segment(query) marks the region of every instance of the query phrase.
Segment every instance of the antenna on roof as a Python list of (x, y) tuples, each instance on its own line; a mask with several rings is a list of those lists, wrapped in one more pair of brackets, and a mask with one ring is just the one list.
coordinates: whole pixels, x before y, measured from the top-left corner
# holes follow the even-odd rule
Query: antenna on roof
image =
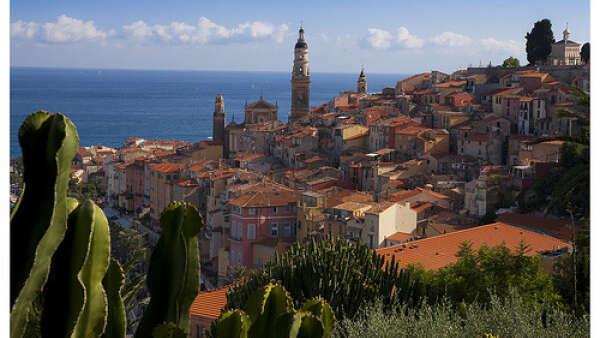
[(263, 89), (261, 86), (261, 91), (260, 100), (263, 100)]

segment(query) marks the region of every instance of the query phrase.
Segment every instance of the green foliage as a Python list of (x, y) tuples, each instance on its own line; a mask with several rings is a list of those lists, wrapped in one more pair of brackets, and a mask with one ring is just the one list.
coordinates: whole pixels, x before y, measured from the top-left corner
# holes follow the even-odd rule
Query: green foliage
[(159, 338), (185, 338), (187, 337), (186, 333), (173, 322), (165, 323), (160, 325), (153, 329), (152, 333), (152, 337)]
[(555, 42), (552, 30), (552, 25), (549, 19), (545, 19), (536, 22), (531, 32), (527, 33), (525, 37), (527, 41), (526, 44), (527, 59), (531, 65), (541, 62), (546, 62), (547, 57), (550, 55), (553, 43)]
[(519, 67), (520, 65), (520, 63), (518, 59), (511, 56), (510, 58), (505, 59), (502, 65), (503, 68), (510, 68)]
[(66, 232), (67, 222), (67, 197), (66, 192), (68, 184), (70, 164), (75, 155), (78, 143), (77, 131), (71, 121), (61, 114), (52, 114), (40, 111), (32, 114), (24, 122), (19, 131), (19, 141), (22, 147), (24, 170), (23, 175), (24, 183), (23, 192), (12, 213), (10, 224), (10, 273), (11, 283), (10, 294), (11, 316), (11, 336), (22, 336), (28, 326), (30, 314), (33, 310), (33, 304), (40, 296), (47, 278), (52, 258)]
[(511, 287), (518, 290), (526, 303), (539, 302), (545, 301), (556, 305), (560, 304), (561, 297), (554, 291), (551, 276), (543, 272), (540, 259), (536, 256), (525, 256), (528, 249), (523, 243), (515, 249), (516, 253), (512, 254), (510, 250), (503, 245), (490, 248), (484, 244), (476, 252), (472, 250), (472, 245), (464, 241), (456, 255), (460, 260), (437, 271), (425, 270), (420, 266), (411, 265), (407, 267), (414, 277), (419, 279), (429, 289), (428, 300), (433, 303), (441, 299), (446, 298), (454, 304), (462, 302), (471, 303), (475, 301), (485, 304), (490, 302), (489, 289), (500, 297), (506, 297)]
[(581, 61), (587, 64), (589, 62), (590, 58), (590, 44), (591, 43), (587, 42), (581, 47), (580, 53)]
[(124, 284), (125, 274), (118, 261), (111, 257), (110, 265), (103, 279), (103, 285), (106, 292), (108, 304), (108, 311), (106, 328), (103, 337), (125, 337), (126, 334), (127, 324), (125, 309), (121, 293)]
[[(582, 221), (582, 225), (577, 234), (575, 242), (575, 253), (571, 253), (562, 258), (555, 264), (553, 278), (555, 287), (567, 304), (568, 304), (579, 314), (589, 313), (590, 309), (590, 227), (588, 219)], [(575, 301), (574, 282), (576, 282), (576, 290), (577, 304)], [(576, 271), (573, 271), (575, 267)]]
[(271, 283), (255, 291), (249, 298), (244, 311), (236, 309), (227, 311), (216, 322), (216, 336), (221, 337), (325, 337), (330, 337), (335, 327), (335, 316), (330, 306), (321, 298), (310, 299), (303, 304), (299, 310), (294, 309), (293, 301), (284, 287), (278, 284)]
[(516, 290), (510, 290), (507, 297), (500, 297), (491, 293), (488, 304), (477, 302), (465, 305), (462, 312), (457, 311), (454, 305), (447, 299), (432, 305), (424, 303), (419, 307), (411, 307), (405, 304), (396, 304), (391, 311), (381, 301), (363, 308), (356, 316), (345, 318), (338, 323), (334, 336), (339, 337), (483, 337), (487, 334), (499, 337), (585, 337), (590, 335), (590, 322), (589, 314), (578, 318), (550, 304), (542, 303), (526, 304)]
[(146, 309), (135, 334), (136, 337), (149, 337), (155, 327), (166, 322), (172, 322), (186, 334), (188, 335), (190, 327), (189, 309), (200, 288), (200, 267), (197, 236), (203, 225), (203, 220), (195, 207), (183, 202), (173, 202), (162, 213), (160, 219), (162, 233), (158, 243), (152, 253), (148, 273), (147, 284), (151, 297), (150, 303)]
[(69, 184), (68, 195), (70, 197), (76, 198), (77, 200), (82, 201), (88, 199), (95, 201), (100, 195), (98, 193), (95, 184), (82, 184), (78, 183), (76, 179), (71, 179)]
[(408, 273), (400, 271), (394, 257), (388, 262), (363, 243), (351, 243), (343, 239), (328, 236), (318, 241), (311, 241), (305, 244), (297, 243), (293, 245), (282, 255), (278, 255), (266, 264), (264, 271), (251, 271), (244, 283), (233, 286), (227, 296), (228, 301), (226, 309), (243, 308), (252, 293), (268, 284), (272, 280), (277, 281), (288, 290), (298, 307), (302, 302), (315, 297), (321, 297), (330, 304), (337, 316), (352, 315), (363, 305), (379, 297), (390, 301), (395, 298), (408, 302), (419, 299), (424, 291), (414, 284)]
[(74, 336), (97, 337), (103, 333), (106, 324), (108, 301), (102, 282), (109, 265), (109, 236), (108, 223), (100, 208), (88, 200), (76, 208), (69, 216), (67, 231), (53, 259), (47, 284), (43, 292), (44, 306), (41, 319), (42, 327), (42, 334), (50, 336)]

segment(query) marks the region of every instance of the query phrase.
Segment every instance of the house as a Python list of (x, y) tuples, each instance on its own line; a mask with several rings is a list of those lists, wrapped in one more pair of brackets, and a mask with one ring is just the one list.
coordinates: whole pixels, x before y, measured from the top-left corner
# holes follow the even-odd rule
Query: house
[(540, 255), (542, 259), (542, 264), (546, 271), (551, 271), (553, 263), (557, 257), (568, 252), (570, 248), (570, 244), (559, 239), (499, 222), (427, 238), (415, 240), (407, 243), (379, 249), (375, 252), (385, 258), (386, 262), (392, 260), (392, 255), (399, 264), (400, 268), (404, 268), (411, 264), (420, 265), (427, 270), (437, 270), (458, 261), (457, 253), (461, 244), (465, 242), (471, 244), (473, 250), (477, 250), (484, 244), (491, 247), (503, 244), (512, 251), (519, 247), (522, 240), (530, 249), (524, 253), (528, 256)]
[(231, 264), (240, 265), (250, 268), (255, 268), (252, 245), (255, 242), (270, 238), (282, 241), (291, 242), (296, 238), (296, 205), (300, 195), (294, 190), (278, 184), (264, 182), (255, 186), (250, 190), (233, 199), (228, 203), (231, 208), (230, 260)]
[(225, 286), (211, 290), (201, 291), (194, 300), (190, 308), (190, 337), (205, 337), (210, 330), (211, 325), (221, 314), (227, 303), (227, 299), (226, 295), (233, 286), (234, 285), (230, 284)]
[(492, 102), (492, 112), (498, 114), (502, 113), (503, 100), (506, 96), (510, 96), (520, 94), (525, 90), (523, 88), (517, 87), (518, 88), (500, 89), (490, 94)]
[(470, 216), (483, 217), (486, 213), (495, 211), (497, 205), (503, 201), (509, 193), (510, 183), (507, 173), (503, 166), (486, 166), (481, 169), (480, 177), (465, 184), (465, 199), (464, 206)]
[(457, 154), (470, 156), (474, 158), (479, 159), (489, 164), (501, 164), (503, 160), (503, 148), (504, 138), (500, 132), (492, 132), (488, 133), (472, 133), (463, 140), (459, 141), (457, 148)]
[(521, 164), (527, 164), (534, 160), (548, 162), (558, 162), (560, 159), (560, 149), (565, 141), (554, 140), (552, 141), (547, 141), (539, 143), (535, 143), (535, 141), (526, 142), (521, 144), (521, 148), (519, 152), (519, 160)]

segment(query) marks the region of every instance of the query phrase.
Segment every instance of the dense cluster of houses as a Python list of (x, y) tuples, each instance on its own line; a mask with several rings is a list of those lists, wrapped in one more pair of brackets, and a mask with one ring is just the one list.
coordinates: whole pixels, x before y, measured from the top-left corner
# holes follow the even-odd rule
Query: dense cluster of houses
[[(184, 200), (196, 206), (203, 215), (206, 226), (200, 239), (203, 271), (215, 273), (220, 287), (227, 282), (234, 267), (261, 268), (276, 252), (284, 252), (290, 244), (330, 234), (352, 241), (360, 241), (387, 257), (395, 256), (402, 264), (419, 263), (428, 268), (437, 269), (456, 260), (454, 254), (460, 242), (516, 245), (522, 239), (530, 246), (530, 254), (541, 254), (550, 259), (567, 251), (569, 238), (555, 227), (558, 220), (516, 213), (514, 198), (537, 177), (547, 174), (560, 160), (561, 141), (535, 142), (540, 138), (578, 135), (581, 131), (576, 118), (560, 118), (559, 111), (566, 108), (578, 112), (570, 90), (573, 85), (589, 92), (589, 64), (511, 68), (489, 67), (465, 69), (448, 74), (437, 71), (413, 75), (378, 93), (368, 93), (366, 75), (361, 71), (355, 91), (344, 91), (330, 101), (313, 108), (306, 114), (295, 114), (287, 124), (277, 119), (278, 106), (261, 99), (245, 106), (245, 121), (225, 124), (224, 99), (220, 94), (215, 101), (213, 139), (192, 144), (179, 141), (157, 141), (129, 138), (121, 148), (81, 147), (74, 161), (75, 175), (85, 182), (99, 175), (107, 186), (106, 202), (110, 205), (136, 215), (146, 214), (157, 228), (162, 209), (173, 201)], [(196, 324), (215, 319), (219, 312), (212, 308), (223, 302), (227, 286), (203, 294), (201, 299), (219, 298), (205, 306), (195, 302)], [(500, 214), (500, 223), (479, 226), (482, 216)]]

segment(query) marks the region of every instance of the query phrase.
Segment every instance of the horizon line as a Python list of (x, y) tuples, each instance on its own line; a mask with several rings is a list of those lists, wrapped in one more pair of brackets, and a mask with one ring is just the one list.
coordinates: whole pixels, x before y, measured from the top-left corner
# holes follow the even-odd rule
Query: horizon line
[[(269, 70), (232, 70), (214, 69), (210, 70), (204, 69), (159, 69), (137, 68), (119, 68), (87, 67), (71, 67), (49, 66), (26, 66), (10, 65), (10, 69), (17, 68), (44, 69), (67, 70), (105, 70), (109, 71), (114, 70), (148, 71), (163, 71), (186, 72), (258, 72), (281, 73), (288, 73), (287, 71)], [(422, 72), (399, 73), (391, 72), (387, 73), (375, 72), (368, 73), (366, 74), (383, 75), (408, 75), (422, 73)], [(310, 73), (327, 74), (356, 74), (353, 72), (337, 72), (317, 71), (313, 71)], [(360, 71), (356, 73), (360, 75)]]

